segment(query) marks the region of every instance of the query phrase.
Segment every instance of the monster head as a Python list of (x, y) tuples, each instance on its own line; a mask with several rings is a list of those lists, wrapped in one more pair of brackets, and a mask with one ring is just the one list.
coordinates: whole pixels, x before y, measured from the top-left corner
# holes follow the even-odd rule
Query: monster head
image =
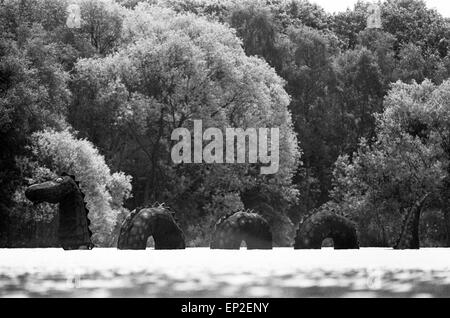
[(33, 185), (28, 188), (25, 193), (26, 197), (31, 201), (35, 203), (47, 202), (55, 204), (61, 202), (64, 198), (78, 190), (78, 186), (73, 177), (66, 174), (62, 175), (54, 180), (42, 183)]

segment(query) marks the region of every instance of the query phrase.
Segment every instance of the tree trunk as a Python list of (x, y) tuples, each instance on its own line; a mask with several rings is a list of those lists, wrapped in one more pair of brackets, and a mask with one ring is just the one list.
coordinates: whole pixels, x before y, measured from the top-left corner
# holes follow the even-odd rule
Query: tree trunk
[(446, 247), (450, 247), (450, 213), (447, 207), (446, 207), (444, 211), (445, 226), (446, 232)]
[(403, 224), (401, 233), (397, 243), (394, 248), (397, 249), (420, 249), (419, 227), (420, 223), (420, 217), (423, 206), (426, 200), (429, 196), (429, 194), (426, 194), (418, 201), (415, 204), (410, 210), (407, 215)]

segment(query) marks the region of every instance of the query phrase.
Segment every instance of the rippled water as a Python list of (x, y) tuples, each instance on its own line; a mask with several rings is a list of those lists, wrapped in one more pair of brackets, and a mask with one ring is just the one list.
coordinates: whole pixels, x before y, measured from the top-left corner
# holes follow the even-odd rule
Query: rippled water
[(0, 296), (5, 297), (203, 297), (400, 297), (450, 297), (450, 249), (423, 249), (419, 251), (396, 251), (389, 249), (362, 249), (358, 251), (336, 251), (332, 249), (297, 251), (287, 248), (280, 248), (269, 251), (220, 251), (203, 248), (193, 248), (181, 251), (119, 251), (115, 249), (95, 249), (91, 251), (74, 251), (68, 252), (58, 249), (32, 249), (0, 250)]

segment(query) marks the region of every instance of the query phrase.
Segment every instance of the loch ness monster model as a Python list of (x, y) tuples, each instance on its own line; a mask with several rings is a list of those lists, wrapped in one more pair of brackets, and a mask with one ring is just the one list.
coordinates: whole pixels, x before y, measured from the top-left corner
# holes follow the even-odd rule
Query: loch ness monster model
[[(34, 203), (46, 202), (59, 204), (59, 220), (58, 237), (60, 246), (65, 250), (90, 249), (94, 247), (91, 240), (92, 234), (89, 228), (90, 222), (88, 217), (89, 211), (86, 207), (85, 198), (74, 176), (64, 174), (54, 180), (30, 186), (25, 193), (26, 197)], [(184, 234), (174, 217), (174, 213), (163, 204), (156, 204), (150, 207), (136, 209), (127, 216), (121, 227), (117, 248), (123, 250), (141, 250), (146, 249), (148, 237), (153, 236), (156, 250), (186, 249)], [(210, 246), (211, 249), (240, 249), (241, 243), (245, 242), (248, 250), (257, 249), (272, 249), (272, 234), (268, 222), (260, 215), (248, 210), (228, 214), (220, 218), (215, 225)], [(329, 238), (333, 239), (335, 249), (359, 249), (359, 243), (355, 224), (343, 216), (328, 212), (319, 212), (300, 223), (295, 240), (294, 249), (320, 249), (324, 239)], [(407, 246), (403, 248), (412, 248), (412, 246)]]
[(38, 203), (46, 202), (55, 204), (59, 204), (59, 217), (58, 240), (61, 247), (65, 250), (92, 249), (94, 245), (91, 240), (92, 234), (89, 228), (90, 222), (88, 217), (89, 211), (84, 200), (85, 196), (80, 189), (79, 184), (75, 179), (75, 177), (64, 173), (61, 177), (56, 178), (55, 180), (33, 185), (27, 188), (24, 195), (31, 201), (37, 204)]

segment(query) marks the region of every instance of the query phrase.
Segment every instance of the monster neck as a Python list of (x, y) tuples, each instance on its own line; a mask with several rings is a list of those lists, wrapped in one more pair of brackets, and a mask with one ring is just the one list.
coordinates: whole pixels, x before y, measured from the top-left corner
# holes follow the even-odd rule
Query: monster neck
[(60, 210), (59, 231), (59, 236), (61, 240), (72, 244), (79, 241), (81, 245), (90, 242), (92, 233), (89, 228), (90, 222), (87, 215), (89, 211), (87, 209), (84, 200), (84, 195), (79, 191), (75, 191), (64, 198), (60, 203), (59, 212)]
[(64, 217), (73, 218), (77, 218), (82, 216), (85, 215), (83, 198), (82, 197), (79, 193), (75, 192), (72, 193), (64, 197), (64, 199), (60, 201), (60, 216)]

